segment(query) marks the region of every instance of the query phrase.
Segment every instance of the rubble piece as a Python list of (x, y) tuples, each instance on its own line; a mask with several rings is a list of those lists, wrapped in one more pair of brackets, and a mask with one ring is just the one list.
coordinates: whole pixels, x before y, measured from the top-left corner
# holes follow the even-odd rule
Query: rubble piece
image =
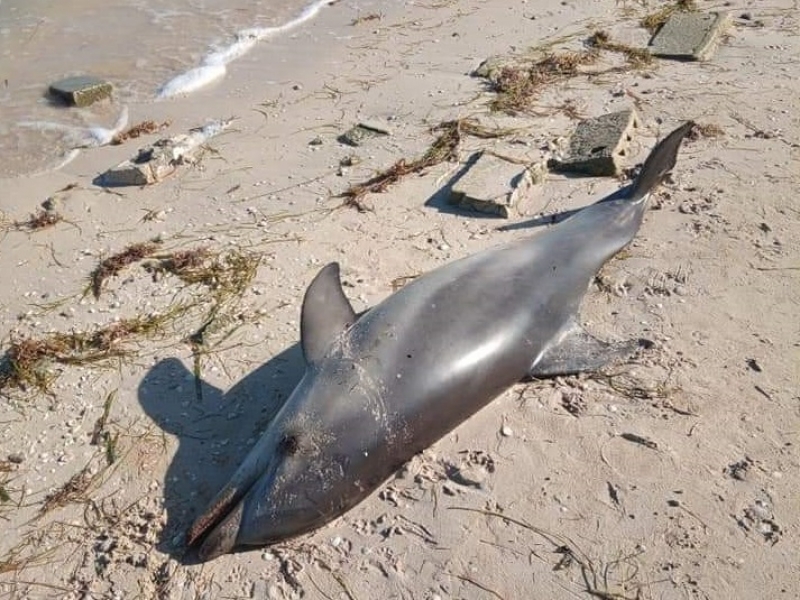
[(651, 39), (649, 45), (651, 54), (658, 57), (685, 60), (705, 61), (710, 59), (716, 50), (720, 38), (731, 23), (731, 17), (729, 13), (676, 12), (671, 16)]
[(69, 104), (79, 107), (86, 107), (100, 100), (108, 98), (112, 95), (113, 87), (110, 82), (91, 76), (82, 75), (70, 77), (53, 83), (49, 86), (49, 93), (62, 99)]
[(339, 136), (339, 141), (352, 146), (359, 146), (365, 141), (372, 138), (391, 135), (393, 131), (382, 123), (371, 121), (362, 121), (352, 128)]
[(532, 164), (528, 169), (529, 173), (530, 173), (531, 183), (535, 185), (539, 185), (544, 183), (548, 172), (549, 172), (546, 160)]
[(477, 68), (472, 71), (470, 75), (474, 77), (484, 78), (490, 81), (497, 81), (502, 73), (503, 70), (510, 67), (519, 67), (522, 61), (517, 57), (506, 55), (494, 55), (485, 59)]
[(139, 149), (136, 156), (106, 171), (101, 179), (104, 186), (142, 186), (157, 183), (169, 176), (181, 165), (195, 163), (203, 144), (229, 127), (233, 119), (212, 121), (204, 127), (191, 130), (189, 134), (183, 134), (159, 140), (150, 146)]
[(472, 155), (468, 161), (471, 165), (467, 171), (453, 186), (450, 192), (449, 203), (459, 207), (509, 219), (514, 209), (523, 198), (528, 195), (533, 184), (530, 169), (519, 164), (499, 157), (487, 151), (481, 151)]
[(579, 123), (570, 141), (567, 156), (561, 159), (553, 158), (548, 163), (548, 167), (556, 171), (581, 173), (597, 176), (618, 176), (622, 170), (618, 158), (625, 155), (628, 145), (632, 138), (632, 131), (639, 126), (639, 118), (633, 108), (585, 120)]

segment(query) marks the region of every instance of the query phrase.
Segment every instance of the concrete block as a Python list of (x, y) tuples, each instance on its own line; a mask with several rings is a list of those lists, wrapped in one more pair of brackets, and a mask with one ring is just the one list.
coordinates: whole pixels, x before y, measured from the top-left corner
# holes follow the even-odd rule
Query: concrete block
[(667, 20), (658, 32), (654, 35), (649, 44), (650, 50), (654, 56), (684, 60), (694, 60), (703, 61), (708, 60), (713, 56), (720, 38), (731, 23), (731, 18), (729, 13), (676, 12)]
[(114, 88), (109, 82), (90, 76), (83, 75), (71, 77), (52, 83), (49, 87), (50, 93), (77, 107), (86, 107), (100, 100), (110, 97)]
[(154, 145), (140, 150), (138, 155), (132, 159), (123, 162), (105, 172), (102, 177), (103, 184), (107, 186), (143, 186), (160, 182), (174, 172), (177, 166), (176, 162), (172, 158), (172, 148)]
[(482, 151), (472, 155), (468, 162), (472, 164), (467, 171), (453, 186), (450, 193), (449, 204), (460, 207), (509, 219), (515, 207), (530, 193), (533, 182), (530, 170), (522, 165), (501, 158), (488, 152)]
[(620, 157), (625, 155), (632, 137), (632, 131), (639, 126), (638, 116), (632, 108), (583, 121), (579, 123), (570, 141), (567, 156), (562, 159), (551, 159), (548, 164), (551, 169), (563, 172), (574, 172), (597, 176), (616, 176), (621, 172)]

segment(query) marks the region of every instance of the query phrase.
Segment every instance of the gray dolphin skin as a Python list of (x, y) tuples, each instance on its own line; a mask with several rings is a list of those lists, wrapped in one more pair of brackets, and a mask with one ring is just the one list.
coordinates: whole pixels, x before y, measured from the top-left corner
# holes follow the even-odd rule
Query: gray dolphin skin
[(650, 193), (674, 166), (679, 146), (694, 124), (689, 121), (671, 133), (653, 149), (634, 184), (614, 199), (603, 200), (538, 234), (452, 262), (418, 278), (361, 315), (356, 314), (341, 289), (338, 263), (325, 266), (306, 290), (301, 317), (301, 343), (306, 363), (305, 375), (231, 479), (192, 526), (187, 536), (191, 545), (199, 545), (198, 558), (207, 561), (240, 546), (263, 546), (302, 534), (331, 521), (362, 501), (411, 457), (432, 444), (520, 380), (593, 370), (635, 353), (640, 342), (608, 343), (595, 339), (581, 328), (576, 317), (588, 286), (602, 265), (631, 242), (640, 227)]

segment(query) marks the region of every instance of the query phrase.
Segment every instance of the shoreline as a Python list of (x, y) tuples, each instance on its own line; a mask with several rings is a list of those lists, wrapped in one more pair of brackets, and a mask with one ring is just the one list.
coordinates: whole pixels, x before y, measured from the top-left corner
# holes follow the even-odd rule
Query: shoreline
[[(66, 161), (54, 155), (50, 164), (39, 162), (39, 155), (50, 153), (50, 147), (63, 148), (64, 155), (78, 148), (108, 144), (102, 132), (114, 123), (115, 116), (129, 107), (135, 112), (145, 112), (150, 104), (179, 96), (185, 98), (226, 77), (228, 64), (242, 58), (257, 46), (290, 34), (298, 27), (307, 26), (327, 4), (324, 0), (316, 0), (305, 5), (284, 21), (271, 26), (258, 26), (264, 18), (256, 15), (246, 27), (236, 27), (238, 20), (228, 23), (234, 29), (205, 40), (199, 61), (181, 70), (179, 64), (198, 55), (197, 49), (181, 47), (174, 57), (172, 47), (154, 48), (147, 44), (163, 42), (164, 31), (157, 31), (139, 42), (149, 49), (134, 59), (129, 50), (121, 57), (103, 59), (96, 56), (83, 56), (87, 46), (91, 49), (95, 42), (106, 46), (97, 48), (97, 52), (120, 53), (120, 47), (130, 48), (133, 40), (108, 40), (99, 35), (81, 44), (68, 33), (77, 27), (70, 19), (60, 32), (57, 17), (40, 17), (26, 39), (24, 32), (16, 36), (6, 30), (7, 57), (18, 54), (14, 64), (4, 68), (6, 96), (2, 109), (3, 121), (0, 155), (3, 178), (33, 175), (49, 170), (58, 170)], [(46, 95), (48, 83), (70, 75), (91, 73), (112, 83), (114, 91), (111, 101), (106, 100), (81, 109), (65, 106)], [(67, 44), (77, 56), (61, 62), (48, 56), (47, 49), (60, 44)], [(106, 20), (116, 15), (125, 17), (125, 9), (120, 7), (103, 15)], [(8, 11), (9, 22), (20, 9)], [(195, 27), (204, 20), (197, 14)], [(16, 14), (16, 21), (23, 21), (23, 15)], [(185, 26), (190, 32), (194, 26), (190, 23)], [(148, 12), (142, 9), (139, 20)], [(25, 159), (33, 166), (25, 167)]]

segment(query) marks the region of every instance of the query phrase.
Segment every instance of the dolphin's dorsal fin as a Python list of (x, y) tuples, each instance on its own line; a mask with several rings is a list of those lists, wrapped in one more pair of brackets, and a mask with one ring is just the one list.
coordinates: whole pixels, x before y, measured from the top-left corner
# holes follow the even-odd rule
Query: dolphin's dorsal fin
[(650, 347), (652, 343), (646, 340), (631, 340), (623, 342), (610, 343), (599, 340), (588, 333), (577, 323), (572, 322), (558, 341), (547, 348), (529, 369), (528, 376), (532, 378), (539, 378), (573, 374), (581, 372), (597, 370), (612, 362), (627, 358), (634, 354), (638, 349)]
[(301, 344), (306, 361), (310, 364), (322, 358), (334, 338), (350, 326), (356, 320), (356, 314), (342, 289), (339, 276), (339, 264), (334, 262), (324, 266), (311, 283), (306, 291), (303, 302), (301, 318)]

